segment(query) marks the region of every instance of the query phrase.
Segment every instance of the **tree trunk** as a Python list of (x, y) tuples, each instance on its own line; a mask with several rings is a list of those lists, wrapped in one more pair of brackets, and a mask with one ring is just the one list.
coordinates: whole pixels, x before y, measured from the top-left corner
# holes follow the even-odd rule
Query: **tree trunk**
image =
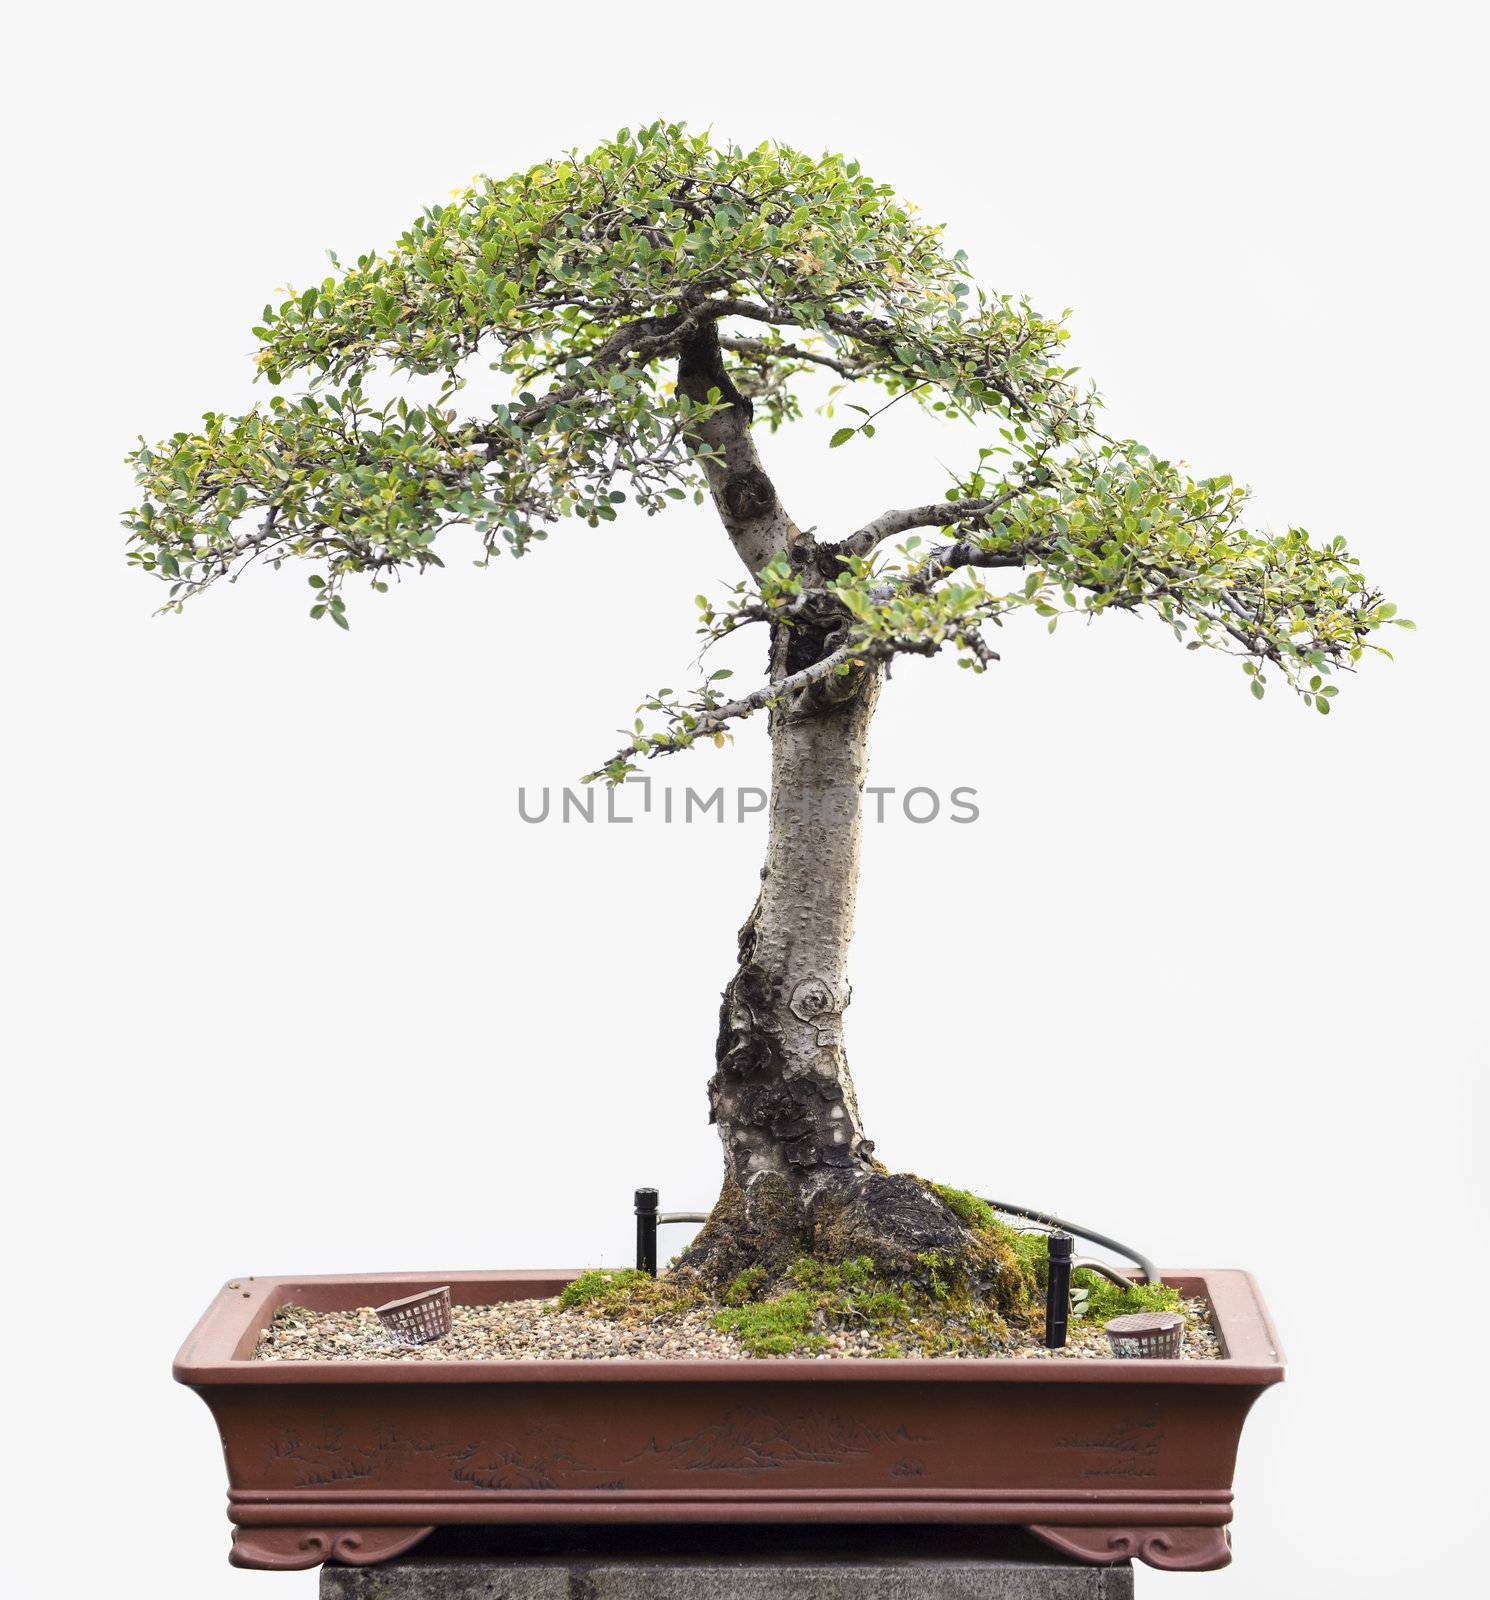
[(728, 1178), (743, 1190), (761, 1173), (782, 1174), (806, 1201), (845, 1174), (870, 1172), (873, 1145), (865, 1138), (845, 1053), (842, 1016), (849, 1000), (847, 964), (857, 889), (868, 727), (879, 691), (879, 673), (867, 670), (840, 681), (834, 700), (777, 711), (772, 724), (772, 792), (767, 855), (757, 902), (739, 937), (739, 968), (725, 991), (710, 1097), (711, 1113), (723, 1140)]
[[(977, 1241), (934, 1192), (916, 1177), (888, 1175), (865, 1134), (845, 1051), (843, 1019), (850, 995), (846, 966), (857, 890), (869, 726), (880, 689), (878, 668), (855, 671), (772, 713), (772, 794), (767, 855), (757, 902), (739, 935), (738, 969), (724, 992), (709, 1103), (725, 1153), (725, 1185), (709, 1221), (679, 1265), (718, 1286), (749, 1268), (763, 1268), (768, 1282), (803, 1254), (837, 1262), (867, 1256), (886, 1272), (920, 1274), (932, 1252), (945, 1261), (964, 1260)], [(798, 628), (776, 642), (773, 677), (798, 670), (827, 649), (813, 630)]]

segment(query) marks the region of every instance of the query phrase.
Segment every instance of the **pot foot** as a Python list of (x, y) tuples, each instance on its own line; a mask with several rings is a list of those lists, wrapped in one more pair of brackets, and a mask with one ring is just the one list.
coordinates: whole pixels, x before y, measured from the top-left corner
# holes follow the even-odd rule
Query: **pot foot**
[(330, 1561), (361, 1566), (386, 1560), (406, 1552), (434, 1531), (431, 1526), (382, 1526), (342, 1529), (299, 1527), (235, 1527), (229, 1562), (236, 1567), (261, 1570), (302, 1570)]
[(1094, 1564), (1115, 1563), (1132, 1558), (1162, 1571), (1207, 1571), (1227, 1566), (1231, 1559), (1230, 1543), (1224, 1526), (1139, 1527), (1134, 1528), (1031, 1525), (1029, 1531), (1051, 1546), (1082, 1561)]

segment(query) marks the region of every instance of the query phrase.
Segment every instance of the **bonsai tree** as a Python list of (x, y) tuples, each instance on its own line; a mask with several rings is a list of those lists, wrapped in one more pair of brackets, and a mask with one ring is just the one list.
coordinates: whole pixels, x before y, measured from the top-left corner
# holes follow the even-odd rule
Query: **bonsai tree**
[[(1282, 683), (1322, 715), (1393, 609), (1365, 582), (1342, 540), (1250, 527), (1244, 490), (1226, 476), (1197, 477), (1141, 444), (1104, 433), (1098, 399), (1068, 363), (1063, 322), (976, 284), (960, 252), (854, 161), (767, 144), (749, 151), (660, 123), (498, 181), (485, 179), (424, 212), (389, 251), (366, 254), (262, 311), (257, 368), (270, 386), (301, 385), (240, 416), (219, 415), (131, 456), (143, 498), (127, 518), (130, 560), (169, 583), (168, 610), (252, 565), (307, 564), (312, 616), (345, 628), (350, 593), (441, 564), (441, 534), (473, 528), (485, 557), (523, 556), (561, 519), (634, 520), (707, 493), (739, 566), (728, 598), (695, 600), (706, 644), (749, 626), (763, 634), (761, 682), (739, 693), (719, 670), (690, 692), (656, 691), (593, 779), (615, 784), (650, 760), (728, 739), (736, 725), (763, 711), (772, 741), (772, 799), (761, 891), (740, 932), (737, 964), (724, 992), (708, 1098), (726, 1158), (722, 1196), (681, 1268), (716, 1285), (754, 1267), (767, 1283), (798, 1253), (910, 1272), (927, 1259), (963, 1262), (1007, 1306), (1021, 1294), (1013, 1254), (993, 1248), (964, 1197), (883, 1167), (860, 1114), (842, 1040), (869, 725), (897, 654), (941, 655), (978, 674), (1000, 659), (988, 639), (1013, 612), (1032, 611), (1049, 623), (1117, 611), (1150, 613), (1187, 648), (1235, 655), (1254, 697)], [(826, 374), (837, 426), (826, 447), (870, 448), (884, 406), (907, 401), (942, 418), (966, 462), (946, 483), (908, 461), (904, 501), (855, 526), (835, 505), (813, 507), (814, 531), (782, 502), (762, 457), (763, 436), (801, 418), (801, 382)], [(379, 402), (368, 385), (384, 370), (429, 376), (430, 403)], [(472, 370), (487, 364), (508, 380), (501, 400), (476, 412), (459, 404)]]

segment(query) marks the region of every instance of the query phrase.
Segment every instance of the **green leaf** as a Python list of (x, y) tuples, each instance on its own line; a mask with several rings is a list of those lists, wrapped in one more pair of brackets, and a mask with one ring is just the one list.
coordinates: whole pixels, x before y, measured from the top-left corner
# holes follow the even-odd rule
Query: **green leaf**
[(833, 434), (830, 440), (830, 448), (838, 448), (855, 435), (857, 429), (850, 427), (842, 427)]

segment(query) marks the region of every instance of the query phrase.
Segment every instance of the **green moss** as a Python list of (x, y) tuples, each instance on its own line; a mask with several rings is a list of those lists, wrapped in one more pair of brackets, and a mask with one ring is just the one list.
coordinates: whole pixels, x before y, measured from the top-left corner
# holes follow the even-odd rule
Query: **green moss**
[(1122, 1288), (1088, 1269), (1079, 1269), (1072, 1275), (1073, 1289), (1086, 1290), (1084, 1306), (1077, 1298), (1075, 1307), (1087, 1321), (1104, 1323), (1114, 1317), (1145, 1312), (1182, 1311), (1181, 1296), (1177, 1290), (1166, 1285), (1141, 1283)]
[(992, 1208), (987, 1201), (967, 1191), (937, 1183), (930, 1183), (929, 1186), (955, 1216), (970, 1228), (981, 1231), (995, 1231), (1001, 1226)]
[(813, 1331), (813, 1322), (818, 1309), (817, 1297), (806, 1291), (795, 1288), (775, 1297), (720, 1311), (713, 1319), (713, 1327), (734, 1334), (751, 1356), (810, 1354), (824, 1347), (827, 1338)]
[[(981, 1279), (1005, 1315), (1023, 1320), (1036, 1314), (1046, 1256), (1043, 1238), (1021, 1233), (998, 1215), (987, 1201), (968, 1191), (940, 1183), (926, 1185), (974, 1235), (973, 1248), (951, 1268), (955, 1280)], [(940, 1274), (933, 1269), (929, 1286), (935, 1292)]]
[(1043, 1291), (1048, 1263), (1048, 1246), (1044, 1234), (1019, 1232), (1007, 1227), (1010, 1247), (1026, 1272), (1030, 1274), (1038, 1288)]
[(1007, 1347), (1007, 1326), (998, 1312), (971, 1292), (959, 1267), (932, 1252), (920, 1258), (921, 1274), (911, 1281), (881, 1275), (868, 1257), (833, 1263), (802, 1256), (787, 1268), (785, 1288), (764, 1298), (747, 1298), (761, 1281), (743, 1273), (725, 1295), (730, 1304), (713, 1317), (713, 1327), (736, 1336), (751, 1356), (810, 1355), (826, 1347), (835, 1334), (853, 1338), (866, 1330), (875, 1336), (870, 1354), (882, 1357), (907, 1354), (944, 1355), (964, 1351), (993, 1355)]
[(626, 1297), (631, 1290), (653, 1281), (648, 1274), (636, 1269), (591, 1269), (584, 1272), (564, 1288), (558, 1298), (558, 1309), (569, 1310), (588, 1305), (615, 1303)]
[(821, 1294), (859, 1291), (871, 1284), (875, 1276), (874, 1263), (867, 1257), (859, 1257), (840, 1263), (829, 1263), (813, 1257), (805, 1256), (794, 1260), (787, 1268), (787, 1278), (796, 1288)]
[(638, 1269), (590, 1269), (582, 1273), (560, 1292), (555, 1309), (562, 1311), (579, 1309), (618, 1320), (677, 1314), (699, 1305), (705, 1298), (696, 1287), (667, 1278), (655, 1279)]
[(757, 1265), (745, 1269), (725, 1290), (722, 1297), (728, 1306), (741, 1306), (758, 1299), (766, 1285), (768, 1276), (764, 1267)]

